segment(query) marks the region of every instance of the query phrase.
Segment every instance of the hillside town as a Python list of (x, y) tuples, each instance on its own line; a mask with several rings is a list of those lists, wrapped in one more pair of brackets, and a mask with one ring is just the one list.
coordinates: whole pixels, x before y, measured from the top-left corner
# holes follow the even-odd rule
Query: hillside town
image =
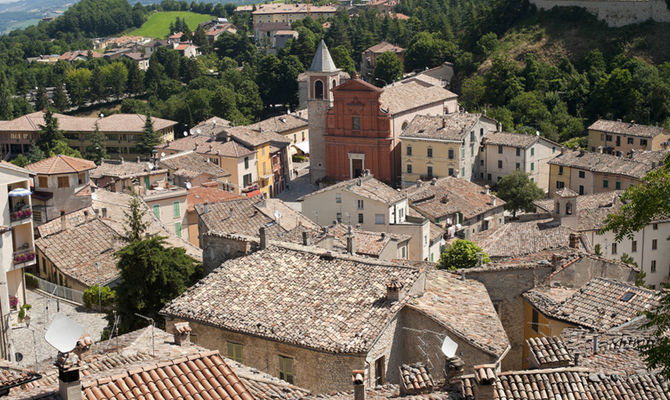
[[(367, 2), (246, 4), (208, 9), (213, 18), (191, 28), (178, 17), (163, 38), (135, 35), (130, 29), (115, 35), (90, 35), (92, 47), (24, 57), (24, 68), (65, 68), (70, 79), (53, 86), (32, 86), (12, 96), (10, 113), (0, 119), (0, 395), (8, 399), (463, 400), (520, 400), (641, 399), (670, 400), (670, 154), (670, 123), (653, 123), (649, 107), (644, 124), (605, 109), (570, 137), (537, 119), (516, 123), (521, 93), (509, 100), (509, 116), (496, 107), (488, 87), (474, 108), (474, 78), (465, 78), (463, 60), (442, 56), (415, 69), (419, 45), (368, 38), (353, 57), (335, 41), (338, 19), (370, 16), (385, 27), (418, 24), (403, 0), (377, 0)], [(83, 69), (89, 76), (86, 91), (73, 83)], [(495, 60), (484, 67), (491, 75), (506, 68)], [(555, 90), (555, 103), (570, 107)], [(93, 95), (99, 70), (100, 94)], [(605, 21), (618, 27), (626, 18)]]

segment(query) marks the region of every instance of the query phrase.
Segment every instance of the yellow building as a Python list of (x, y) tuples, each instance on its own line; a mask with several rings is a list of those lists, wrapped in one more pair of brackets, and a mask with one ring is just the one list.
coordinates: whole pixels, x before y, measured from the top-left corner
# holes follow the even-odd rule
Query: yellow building
[(309, 149), (309, 124), (307, 119), (294, 113), (290, 113), (269, 118), (248, 126), (253, 129), (263, 131), (271, 131), (285, 137), (289, 141), (291, 146), (288, 150), (288, 155), (292, 156), (303, 149)]
[[(107, 137), (106, 146), (108, 155), (113, 158), (137, 156), (135, 148), (144, 132), (146, 116), (139, 114), (113, 114), (102, 118), (88, 117), (76, 117), (56, 113), (52, 115), (58, 120), (58, 128), (63, 131), (69, 146), (84, 153), (90, 142), (88, 138), (97, 129)], [(0, 156), (10, 153), (16, 154), (26, 152), (30, 146), (36, 142), (39, 132), (44, 124), (44, 112), (39, 111), (8, 121), (0, 121)], [(174, 139), (174, 128), (177, 122), (158, 118), (151, 118), (154, 130), (160, 134), (162, 143)]]
[[(295, 21), (301, 20), (309, 15), (315, 20), (320, 18), (333, 16), (338, 9), (333, 6), (318, 6), (303, 4), (270, 3), (258, 5), (256, 10), (252, 10), (253, 24), (255, 29), (259, 23), (284, 23), (290, 25)], [(249, 10), (249, 6), (245, 7), (238, 7), (235, 12), (245, 12)]]
[[(591, 280), (581, 288), (558, 287), (537, 287), (528, 291), (523, 294), (524, 310), (524, 342), (533, 337), (560, 336), (563, 330), (567, 328), (578, 327), (603, 332), (622, 325), (634, 319), (643, 311), (655, 308), (660, 305), (661, 292), (640, 287), (620, 281), (597, 277)], [(527, 367), (529, 351), (526, 345), (523, 353), (524, 367)]]
[[(562, 150), (561, 154), (549, 161), (549, 197), (553, 197), (556, 191), (565, 187), (570, 189), (581, 195), (599, 193), (616, 190), (623, 190), (639, 183), (643, 176), (659, 164), (653, 161), (653, 157), (634, 159), (630, 159), (609, 154), (580, 151), (568, 151)], [(661, 152), (655, 152), (657, 156), (662, 156)]]
[(662, 150), (667, 148), (670, 140), (670, 130), (661, 127), (636, 124), (634, 121), (628, 122), (603, 120), (599, 120), (588, 127), (588, 142), (590, 150), (594, 152), (601, 148), (603, 152), (618, 155), (626, 155), (633, 150)]

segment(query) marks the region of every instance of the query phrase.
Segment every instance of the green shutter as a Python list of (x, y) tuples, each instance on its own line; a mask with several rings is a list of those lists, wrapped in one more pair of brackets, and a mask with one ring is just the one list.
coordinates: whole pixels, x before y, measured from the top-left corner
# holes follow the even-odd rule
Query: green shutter
[(144, 184), (146, 189), (150, 189), (150, 180), (149, 176), (145, 176), (144, 179)]
[(153, 207), (153, 211), (156, 217), (160, 219), (160, 206), (158, 205), (154, 205)]
[(179, 217), (180, 215), (180, 208), (179, 203), (178, 201), (174, 201), (173, 204), (174, 213), (174, 217)]
[(175, 223), (175, 232), (176, 236), (177, 236), (181, 238), (182, 237), (181, 230), (181, 224), (182, 223), (179, 222)]

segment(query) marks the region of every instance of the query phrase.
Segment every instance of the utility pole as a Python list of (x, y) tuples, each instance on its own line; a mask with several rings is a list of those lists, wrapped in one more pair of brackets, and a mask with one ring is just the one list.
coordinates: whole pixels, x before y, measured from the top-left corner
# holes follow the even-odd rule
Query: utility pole
[(152, 327), (152, 356), (156, 357), (155, 356), (155, 339), (154, 332), (155, 324), (154, 319), (140, 314), (139, 313), (135, 313), (133, 314), (148, 321), (151, 323)]
[(99, 310), (101, 313), (101, 297), (100, 278), (100, 264), (99, 262), (95, 262), (94, 265), (97, 271), (97, 280), (99, 303)]

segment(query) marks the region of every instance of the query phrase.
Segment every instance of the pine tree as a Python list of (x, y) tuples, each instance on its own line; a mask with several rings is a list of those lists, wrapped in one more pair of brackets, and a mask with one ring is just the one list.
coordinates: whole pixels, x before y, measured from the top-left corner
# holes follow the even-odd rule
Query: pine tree
[(125, 220), (123, 240), (130, 243), (139, 241), (143, 239), (144, 233), (150, 224), (143, 219), (146, 214), (146, 210), (142, 206), (140, 199), (136, 193), (132, 193), (131, 198), (128, 204), (128, 210), (124, 212)]
[(40, 129), (39, 136), (36, 143), (39, 148), (46, 154), (50, 154), (57, 145), (59, 141), (64, 141), (64, 132), (58, 129), (58, 120), (53, 116), (53, 112), (51, 109), (47, 109), (44, 115), (44, 125), (40, 125)]
[(106, 141), (106, 137), (103, 133), (99, 131), (98, 123), (96, 121), (94, 132), (89, 136), (89, 140), (90, 144), (86, 149), (86, 158), (94, 162), (99, 165), (102, 159), (107, 157), (106, 147), (105, 145)]
[(138, 94), (144, 92), (144, 81), (143, 83), (144, 78), (143, 74), (137, 66), (133, 64), (133, 65), (128, 67), (127, 87), (129, 92), (133, 94)]
[(69, 102), (68, 97), (63, 87), (63, 83), (57, 83), (54, 92), (53, 97), (53, 101), (55, 108), (59, 111), (66, 111), (69, 107)]
[(43, 110), (47, 108), (49, 104), (49, 100), (47, 95), (46, 90), (43, 86), (39, 86), (36, 92), (35, 97), (35, 109), (38, 110)]
[(137, 146), (137, 152), (146, 155), (150, 155), (155, 146), (159, 145), (161, 142), (161, 137), (159, 132), (154, 131), (152, 120), (150, 115), (147, 114), (143, 134)]
[(107, 90), (105, 86), (105, 80), (103, 72), (100, 68), (95, 68), (92, 73), (91, 77), (90, 88), (90, 93), (93, 101), (101, 100), (105, 98)]
[(47, 157), (46, 156), (44, 152), (37, 146), (33, 144), (30, 148), (27, 154), (27, 157), (29, 161), (29, 163), (34, 163), (43, 159)]

